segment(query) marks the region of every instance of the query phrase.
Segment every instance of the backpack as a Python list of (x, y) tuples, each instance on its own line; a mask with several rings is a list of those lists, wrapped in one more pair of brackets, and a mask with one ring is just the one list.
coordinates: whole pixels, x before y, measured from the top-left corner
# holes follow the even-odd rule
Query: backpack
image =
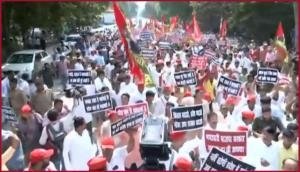
[(61, 152), (62, 151), (64, 139), (67, 133), (64, 131), (63, 124), (62, 122), (59, 122), (59, 130), (57, 131), (56, 132), (51, 124), (50, 124), (46, 126), (46, 129), (48, 137), (47, 145), (53, 149), (56, 155), (58, 150)]

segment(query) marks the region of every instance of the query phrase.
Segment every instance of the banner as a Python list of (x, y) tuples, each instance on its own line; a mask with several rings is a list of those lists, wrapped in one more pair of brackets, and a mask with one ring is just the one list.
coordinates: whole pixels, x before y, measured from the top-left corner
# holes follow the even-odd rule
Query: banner
[(203, 69), (205, 69), (208, 63), (207, 60), (207, 58), (203, 57), (204, 56), (200, 57), (194, 56), (190, 58), (190, 64), (192, 68)]
[(256, 168), (252, 166), (235, 158), (235, 157), (229, 155), (222, 151), (217, 149), (218, 148), (213, 148), (204, 162), (201, 168), (201, 170), (206, 171), (248, 171), (254, 171), (255, 169)]
[(178, 72), (174, 73), (174, 77), (176, 82), (176, 85), (180, 87), (183, 86), (191, 85), (195, 85), (197, 84), (197, 80), (196, 76), (195, 71), (184, 71), (182, 72)]
[(91, 71), (85, 70), (69, 70), (68, 73), (68, 80), (70, 85), (88, 85), (92, 84), (92, 82)]
[(109, 46), (109, 42), (107, 41), (103, 42), (105, 41), (100, 41), (99, 44), (100, 47), (105, 47)]
[(112, 104), (109, 92), (103, 92), (105, 93), (100, 93), (93, 95), (84, 96), (83, 98), (84, 108), (85, 106), (85, 111), (88, 113), (98, 112), (110, 109), (112, 108)]
[(157, 54), (156, 50), (146, 48), (142, 48), (141, 51), (141, 53), (144, 58), (151, 59), (155, 59)]
[(196, 106), (181, 107), (171, 108), (171, 112), (173, 123), (173, 131), (185, 131), (198, 129), (202, 127), (203, 125), (203, 109), (202, 105), (194, 105)]
[(205, 130), (204, 133), (205, 144), (207, 152), (209, 152), (213, 147), (217, 147), (225, 152), (234, 156), (246, 156), (247, 154), (246, 149), (247, 151), (247, 134), (246, 132), (238, 131), (221, 131), (209, 130)]
[(239, 93), (241, 86), (241, 82), (234, 80), (228, 78), (224, 76), (221, 76), (218, 83), (217, 87), (223, 87), (223, 91), (225, 91), (229, 94), (237, 96)]
[(115, 122), (116, 123), (111, 124), (111, 135), (113, 136), (127, 129), (135, 126), (142, 123), (143, 121), (144, 114), (142, 113), (134, 113), (134, 114), (127, 116), (119, 121)]
[(116, 110), (117, 114), (120, 116), (127, 116), (131, 114), (136, 113), (142, 112), (144, 114), (148, 115), (148, 104), (143, 102), (144, 103), (139, 103), (131, 105), (119, 106), (117, 106), (115, 110)]
[(6, 121), (14, 123), (17, 122), (17, 116), (12, 108), (7, 106), (2, 106), (2, 114), (4, 117), (4, 118)]
[(269, 83), (276, 84), (278, 80), (278, 73), (279, 73), (277, 69), (267, 68), (259, 68), (257, 74), (257, 79), (256, 77), (257, 82), (264, 83)]

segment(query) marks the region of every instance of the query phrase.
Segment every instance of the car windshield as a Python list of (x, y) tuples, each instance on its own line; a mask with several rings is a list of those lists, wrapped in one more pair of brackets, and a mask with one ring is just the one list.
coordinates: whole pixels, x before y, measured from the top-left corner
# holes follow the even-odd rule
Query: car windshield
[(15, 63), (13, 64), (20, 63), (31, 63), (33, 60), (33, 54), (16, 54), (12, 55), (8, 60), (7, 63)]
[(77, 37), (67, 37), (66, 41), (69, 42), (76, 42), (81, 38)]

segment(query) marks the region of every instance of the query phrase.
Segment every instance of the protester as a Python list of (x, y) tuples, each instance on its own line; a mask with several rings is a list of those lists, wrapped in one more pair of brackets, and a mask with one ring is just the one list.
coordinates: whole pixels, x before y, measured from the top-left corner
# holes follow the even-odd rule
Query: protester
[(27, 99), (26, 96), (23, 91), (18, 88), (17, 87), (17, 79), (13, 78), (10, 82), (10, 88), (9, 97), (9, 101), (15, 113), (19, 116), (20, 114), (21, 109), (23, 105), (27, 103)]
[(25, 171), (57, 171), (57, 170), (54, 165), (50, 160), (51, 156), (53, 155), (54, 151), (50, 149), (51, 150), (39, 149), (34, 149), (30, 154), (30, 163), (28, 167), (28, 168), (25, 169)]
[(31, 100), (32, 108), (38, 113), (42, 115), (44, 115), (52, 106), (52, 104), (54, 100), (54, 96), (52, 90), (48, 89), (45, 89), (43, 80), (41, 78), (37, 78), (35, 81), (35, 85), (37, 89), (35, 93), (31, 98)]
[(88, 170), (88, 166), (87, 163), (95, 154), (94, 150), (93, 149), (90, 136), (87, 130), (86, 129), (86, 123), (83, 117), (75, 117), (74, 120), (74, 130), (73, 130), (67, 134), (68, 135), (64, 138), (63, 147), (63, 159), (65, 166), (66, 170)]

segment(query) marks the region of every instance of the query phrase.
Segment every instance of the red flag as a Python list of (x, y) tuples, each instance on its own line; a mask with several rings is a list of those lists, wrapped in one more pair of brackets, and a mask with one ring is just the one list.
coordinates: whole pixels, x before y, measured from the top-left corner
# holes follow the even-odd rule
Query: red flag
[(170, 32), (172, 32), (174, 28), (175, 28), (179, 17), (177, 16), (173, 17), (171, 17), (170, 20)]
[(220, 34), (219, 32), (220, 36), (220, 37), (225, 38), (227, 34), (227, 27), (228, 23), (227, 25), (227, 20), (222, 20), (220, 28)]
[(281, 22), (279, 22), (276, 34), (276, 39), (285, 39), (285, 37), (283, 27)]
[(126, 52), (126, 54), (128, 58), (128, 62), (130, 69), (131, 73), (135, 76), (139, 78), (142, 78), (143, 76), (143, 74), (140, 69), (138, 65), (134, 59), (133, 55), (129, 48), (129, 45), (126, 39), (126, 32), (127, 28), (126, 27), (126, 19), (123, 13), (119, 7), (114, 1), (113, 4), (113, 5), (115, 17), (116, 23), (118, 27), (121, 37), (122, 41), (124, 45), (124, 48)]
[(196, 21), (196, 16), (197, 15), (193, 14), (193, 30), (194, 28), (193, 38), (196, 42), (200, 42), (202, 38), (202, 36), (203, 36), (201, 31), (197, 20)]
[(190, 23), (186, 23), (186, 24), (185, 28), (187, 33), (190, 34), (194, 33), (193, 32), (193, 21)]

